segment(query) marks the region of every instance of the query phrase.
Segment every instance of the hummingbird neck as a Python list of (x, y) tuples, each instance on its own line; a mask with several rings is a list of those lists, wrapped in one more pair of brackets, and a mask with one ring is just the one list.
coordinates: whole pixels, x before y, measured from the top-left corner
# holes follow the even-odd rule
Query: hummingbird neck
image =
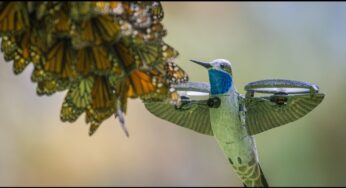
[(211, 95), (226, 95), (231, 92), (233, 87), (233, 83), (232, 76), (229, 74), (223, 71), (212, 69), (211, 68), (208, 72), (209, 74), (209, 78), (211, 89)]

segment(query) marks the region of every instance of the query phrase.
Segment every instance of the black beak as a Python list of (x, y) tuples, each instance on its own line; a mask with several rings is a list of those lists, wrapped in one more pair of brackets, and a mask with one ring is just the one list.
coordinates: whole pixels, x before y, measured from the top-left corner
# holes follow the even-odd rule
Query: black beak
[(209, 64), (211, 63), (207, 63), (195, 60), (189, 60), (204, 67), (207, 68), (207, 69), (213, 67)]

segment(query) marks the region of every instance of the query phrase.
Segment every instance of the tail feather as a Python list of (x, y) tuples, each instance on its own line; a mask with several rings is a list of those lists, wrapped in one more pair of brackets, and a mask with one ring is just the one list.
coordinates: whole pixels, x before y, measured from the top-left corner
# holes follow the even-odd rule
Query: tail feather
[(269, 187), (269, 185), (259, 164), (255, 159), (251, 161), (248, 163), (240, 165), (236, 165), (231, 162), (232, 160), (229, 159), (229, 160), (233, 167), (236, 172), (242, 181), (245, 188), (246, 187)]

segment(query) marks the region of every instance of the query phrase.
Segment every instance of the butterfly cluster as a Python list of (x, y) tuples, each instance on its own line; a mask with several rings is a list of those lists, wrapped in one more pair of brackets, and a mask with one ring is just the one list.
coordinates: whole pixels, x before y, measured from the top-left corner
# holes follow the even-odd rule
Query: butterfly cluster
[(171, 85), (188, 81), (188, 75), (174, 63), (174, 59), (178, 56), (178, 52), (163, 41), (166, 31), (161, 22), (164, 15), (160, 2), (103, 2), (99, 1), (77, 2), (30, 2), (2, 1), (0, 5), (0, 23), (1, 49), (7, 62), (13, 62), (13, 70), (15, 74), (21, 73), (31, 62), (34, 68), (30, 79), (37, 84), (36, 90), (38, 95), (48, 95), (67, 90), (61, 109), (60, 117), (62, 121), (74, 122), (85, 111), (86, 123), (91, 125), (89, 133), (91, 136), (102, 122), (114, 114), (121, 119), (122, 114), (126, 113), (127, 98), (139, 98), (145, 100), (174, 98), (175, 95)]

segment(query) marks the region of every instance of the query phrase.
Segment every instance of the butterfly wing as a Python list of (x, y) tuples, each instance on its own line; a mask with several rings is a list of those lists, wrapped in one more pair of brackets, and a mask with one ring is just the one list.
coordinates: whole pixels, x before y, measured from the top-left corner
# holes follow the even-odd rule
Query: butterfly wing
[(72, 36), (72, 42), (76, 48), (81, 48), (85, 46), (105, 44), (106, 43), (111, 43), (119, 39), (120, 35), (120, 26), (117, 19), (115, 19), (110, 15), (98, 15), (98, 16), (90, 18), (90, 19), (82, 21), (79, 26), (75, 29), (75, 33)]
[(25, 7), (25, 3), (23, 2), (19, 2), (14, 1), (10, 2), (4, 2), (0, 7), (1, 8), (0, 13), (0, 33), (7, 33), (7, 34), (11, 33), (20, 32), (24, 30), (29, 27), (29, 16), (27, 11)]

